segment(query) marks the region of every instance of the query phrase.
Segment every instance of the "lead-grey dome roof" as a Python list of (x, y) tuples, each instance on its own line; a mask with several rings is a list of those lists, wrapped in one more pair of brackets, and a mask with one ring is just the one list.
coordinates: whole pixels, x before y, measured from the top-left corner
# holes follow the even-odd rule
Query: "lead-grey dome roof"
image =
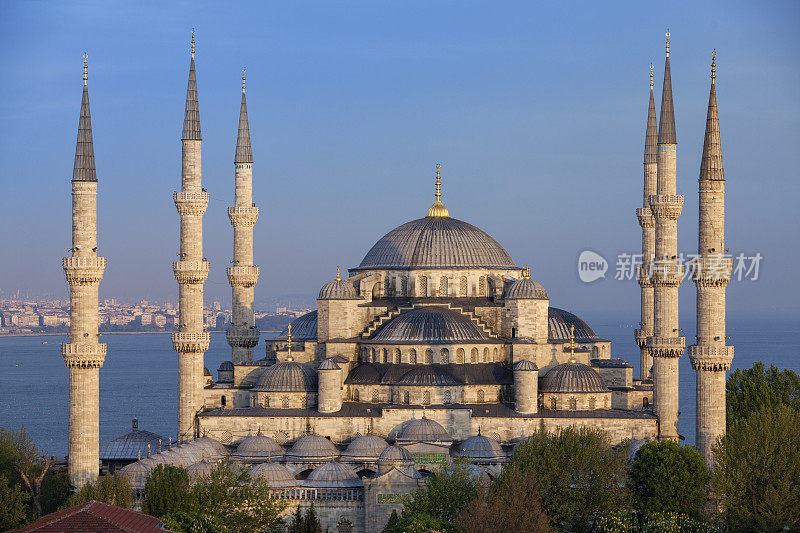
[(277, 463), (268, 462), (261, 463), (253, 467), (249, 470), (249, 476), (253, 479), (262, 479), (266, 481), (270, 488), (282, 488), (296, 486), (301, 483), (295, 479), (284, 465)]
[(317, 376), (315, 371), (311, 368), (294, 361), (283, 361), (274, 364), (266, 369), (259, 378), (252, 390), (267, 392), (308, 392), (317, 390)]
[(261, 435), (249, 435), (240, 442), (236, 449), (231, 455), (236, 458), (245, 459), (258, 459), (280, 457), (284, 455), (285, 451), (275, 440), (267, 436)]
[(541, 381), (540, 387), (540, 391), (545, 392), (573, 392), (577, 393), (592, 392), (610, 392), (599, 373), (587, 365), (575, 362), (568, 362), (556, 366), (546, 373)]
[(451, 442), (453, 440), (444, 428), (437, 421), (422, 417), (424, 418), (412, 420), (401, 432), (397, 439), (398, 442)]
[(504, 298), (509, 299), (548, 299), (548, 296), (543, 286), (539, 283), (530, 278), (521, 278), (510, 283), (505, 292)]
[(327, 283), (321, 288), (318, 298), (319, 299), (347, 300), (360, 299), (352, 283), (340, 279), (336, 279)]
[(569, 340), (570, 336), (570, 324), (575, 327), (574, 335), (576, 342), (593, 342), (601, 340), (587, 323), (574, 314), (559, 308), (548, 307), (548, 336), (549, 340)]
[(404, 224), (392, 230), (379, 240), (368, 252), (358, 267), (352, 270), (390, 269), (481, 268), (512, 269), (516, 268), (509, 254), (494, 238), (471, 224), (449, 217), (425, 217)]
[(352, 460), (361, 458), (365, 458), (373, 460), (379, 457), (388, 446), (387, 442), (383, 438), (373, 435), (366, 435), (355, 438), (347, 447), (341, 455), (342, 460)]
[(348, 466), (337, 462), (328, 462), (314, 469), (302, 483), (303, 486), (315, 488), (339, 488), (362, 487), (363, 483), (354, 470)]
[(328, 459), (332, 459), (338, 456), (339, 452), (331, 441), (321, 436), (320, 435), (305, 435), (300, 437), (289, 450), (286, 454), (287, 459), (291, 458), (310, 459), (317, 459), (321, 458)]
[(505, 458), (506, 456), (498, 442), (486, 436), (480, 434), (467, 438), (461, 445), (457, 453), (458, 456), (474, 459), (487, 459)]
[(462, 383), (456, 379), (444, 369), (438, 366), (424, 365), (418, 365), (404, 375), (397, 383), (401, 385), (418, 386), (446, 386), (461, 385)]
[[(317, 338), (317, 334), (318, 312), (314, 310), (299, 317), (291, 321), (292, 331), (292, 337), (293, 341), (313, 340)], [(288, 335), (288, 328), (284, 328), (276, 339), (286, 340)]]
[(468, 317), (456, 311), (439, 307), (426, 307), (414, 309), (401, 314), (382, 325), (371, 340), (380, 344), (396, 343), (437, 344), (459, 342), (481, 342), (489, 339), (488, 334), (476, 323)]

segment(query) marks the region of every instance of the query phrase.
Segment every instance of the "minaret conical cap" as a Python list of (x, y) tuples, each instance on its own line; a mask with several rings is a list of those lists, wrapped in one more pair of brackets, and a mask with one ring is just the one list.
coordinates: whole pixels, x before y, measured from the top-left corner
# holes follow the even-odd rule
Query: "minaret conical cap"
[(669, 50), (669, 32), (667, 32), (667, 55), (665, 60), (664, 83), (663, 81), (660, 121), (658, 132), (658, 144), (677, 144), (672, 91)]
[(701, 166), (699, 180), (709, 180), (724, 181), (724, 174), (720, 132), (714, 79), (716, 72), (715, 57), (712, 63), (712, 80), (710, 90)]
[(651, 71), (651, 83), (649, 105), (646, 132), (646, 139), (644, 151), (644, 164), (657, 163), (658, 130), (653, 88), (652, 83), (652, 69)]
[(244, 74), (243, 76), (243, 86), (241, 102), (237, 141), (235, 154), (234, 163), (253, 163), (251, 144), (245, 92), (244, 87)]
[(93, 148), (93, 142), (88, 91), (87, 80), (87, 57), (84, 53), (84, 83), (80, 113), (72, 181), (97, 181)]
[(187, 90), (184, 120), (182, 134), (182, 140), (202, 140), (201, 133), (197, 87), (195, 70), (194, 51), (194, 32), (192, 32), (192, 49)]

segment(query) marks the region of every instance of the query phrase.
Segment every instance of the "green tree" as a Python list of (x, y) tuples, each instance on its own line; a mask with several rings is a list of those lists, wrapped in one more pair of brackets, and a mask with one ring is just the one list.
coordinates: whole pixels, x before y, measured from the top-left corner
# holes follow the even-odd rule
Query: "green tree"
[(552, 527), (559, 530), (590, 531), (600, 516), (627, 508), (627, 500), (624, 488), (627, 470), (627, 449), (623, 447), (611, 448), (605, 432), (593, 429), (568, 427), (551, 434), (543, 431), (535, 433), (527, 440), (518, 445), (497, 480), (498, 490), (505, 492), (513, 491), (520, 475), (530, 479), (530, 497), (538, 497), (542, 510), (550, 517)]
[(781, 371), (772, 364), (767, 370), (763, 362), (756, 362), (751, 369), (736, 369), (727, 380), (726, 385), (727, 423), (729, 427), (738, 420), (746, 419), (750, 414), (765, 408), (773, 409), (781, 405), (786, 405), (800, 411), (800, 376), (791, 370), (785, 369)]
[(74, 488), (72, 487), (66, 466), (61, 468), (51, 468), (42, 480), (40, 500), (41, 509), (43, 515), (49, 514), (58, 510), (66, 505), (73, 493)]
[(627, 486), (632, 495), (636, 510), (647, 516), (657, 513), (662, 514), (672, 512), (694, 518), (699, 518), (701, 509), (707, 500), (707, 491), (710, 475), (699, 452), (693, 447), (680, 445), (672, 440), (659, 442), (648, 442), (637, 451), (629, 472)]
[(626, 511), (603, 516), (598, 521), (596, 529), (597, 533), (660, 533), (664, 532), (677, 533), (718, 533), (719, 529), (711, 524), (676, 513), (655, 513), (648, 516), (631, 511)]
[(713, 473), (713, 485), (716, 492), (723, 496), (723, 517), (730, 531), (780, 531), (787, 527), (791, 531), (800, 531), (800, 410), (784, 405), (769, 405), (730, 425), (714, 449), (714, 455), (717, 466)]
[(189, 510), (193, 507), (190, 497), (191, 485), (186, 469), (169, 465), (157, 465), (146, 479), (142, 504), (142, 512), (160, 518)]
[(0, 531), (5, 531), (21, 527), (30, 521), (30, 497), (27, 492), (22, 489), (20, 485), (11, 485), (4, 474), (0, 474), (0, 507)]
[(106, 475), (93, 482), (86, 483), (81, 489), (70, 498), (69, 505), (76, 505), (93, 500), (125, 508), (133, 508), (134, 503), (133, 490), (127, 479), (121, 475)]
[(308, 510), (307, 510), (303, 520), (303, 533), (322, 533), (321, 523), (317, 516), (313, 503)]
[(302, 511), (300, 507), (298, 506), (292, 516), (292, 519), (290, 523), (288, 528), (287, 533), (303, 533), (304, 523)]
[(425, 485), (413, 491), (409, 497), (405, 499), (403, 511), (397, 523), (393, 526), (396, 533), (414, 533), (418, 531), (426, 531), (430, 529), (441, 531), (456, 531), (455, 523), (459, 516), (471, 501), (477, 497), (479, 481), (475, 478), (468, 462), (458, 461), (445, 467), (428, 478)]
[(42, 514), (42, 508), (40, 500), (42, 482), (55, 458), (46, 458), (43, 453), (39, 450), (23, 426), (18, 430), (0, 428), (0, 474), (5, 475), (10, 485), (19, 485), (30, 494), (33, 512), (38, 516)]

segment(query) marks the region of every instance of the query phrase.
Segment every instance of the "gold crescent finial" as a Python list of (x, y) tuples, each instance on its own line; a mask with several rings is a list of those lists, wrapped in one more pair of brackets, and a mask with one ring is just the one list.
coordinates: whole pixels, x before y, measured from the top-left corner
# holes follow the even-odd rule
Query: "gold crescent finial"
[(87, 85), (88, 75), (88, 55), (85, 51), (83, 54), (83, 77), (84, 85)]
[(242, 76), (242, 89), (243, 93), (245, 92), (246, 72), (246, 67), (243, 67), (242, 70), (243, 75)]
[(191, 36), (192, 34), (191, 41), (191, 57), (194, 58), (195, 50), (195, 30), (193, 27), (192, 31)]
[(337, 265), (337, 274), (335, 280), (337, 281), (341, 281), (342, 279), (340, 275), (340, 266)]
[(666, 56), (669, 57), (670, 53), (670, 33), (668, 29), (666, 32)]
[(654, 67), (652, 63), (650, 65), (650, 86), (651, 90), (653, 89), (654, 85)]
[(574, 324), (570, 324), (570, 357), (569, 362), (571, 363), (575, 363), (576, 361), (574, 355), (575, 344), (574, 339)]
[(293, 361), (292, 352), (291, 354), (292, 346), (291, 324), (290, 322), (288, 326), (287, 345), (287, 361)]
[(715, 83), (716, 71), (716, 65), (715, 61), (716, 57), (716, 49), (714, 49), (712, 53), (711, 77), (712, 83), (713, 84)]
[(441, 196), (441, 185), (440, 172), (441, 164), (437, 163), (436, 166), (436, 190), (435, 197), (437, 201), (439, 201)]

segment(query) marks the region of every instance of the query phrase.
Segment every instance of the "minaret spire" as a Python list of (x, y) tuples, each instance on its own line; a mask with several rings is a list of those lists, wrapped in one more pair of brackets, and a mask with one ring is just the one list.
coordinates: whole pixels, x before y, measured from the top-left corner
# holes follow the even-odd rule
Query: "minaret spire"
[(87, 81), (88, 79), (88, 55), (84, 52), (83, 57), (84, 64), (83, 67), (83, 79), (84, 83), (78, 128), (78, 132), (75, 156), (73, 172), (73, 181), (97, 181), (95, 167), (94, 153), (88, 89)]
[(198, 95), (196, 79), (194, 55), (195, 53), (195, 41), (194, 37), (195, 33), (193, 29), (191, 43), (191, 55), (189, 75), (187, 89), (182, 137), (183, 140), (202, 140), (200, 123), (199, 110)]
[(658, 132), (658, 144), (677, 144), (672, 91), (670, 63), (670, 42), (669, 40), (670, 34), (667, 30), (666, 37), (666, 54), (664, 76), (661, 105), (660, 122)]
[(235, 154), (234, 163), (252, 163), (253, 159), (250, 139), (249, 124), (247, 109), (245, 90), (245, 69), (243, 69), (242, 84), (242, 92), (236, 149)]

